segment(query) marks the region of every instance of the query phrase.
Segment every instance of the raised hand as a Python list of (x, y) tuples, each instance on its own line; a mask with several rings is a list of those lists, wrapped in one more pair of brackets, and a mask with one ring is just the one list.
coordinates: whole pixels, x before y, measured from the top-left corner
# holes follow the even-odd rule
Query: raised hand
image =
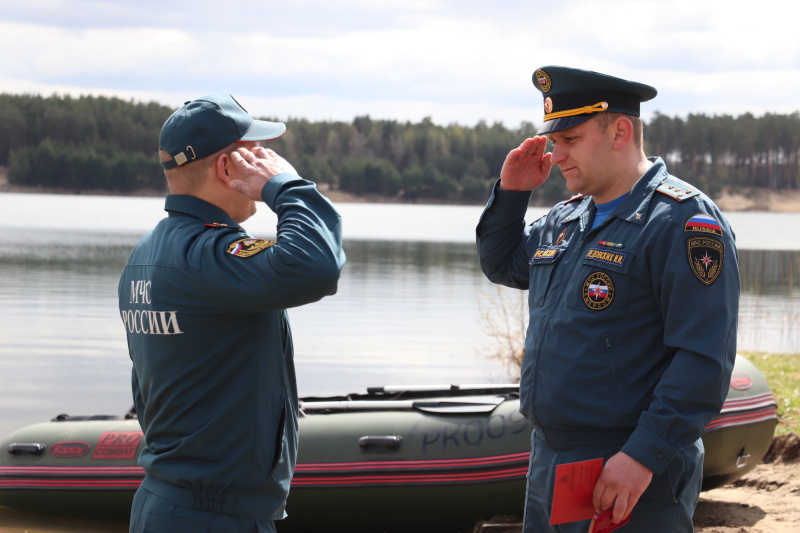
[(522, 191), (534, 190), (543, 184), (549, 176), (552, 165), (551, 160), (552, 153), (545, 153), (547, 138), (542, 135), (524, 140), (519, 147), (514, 149), (507, 155), (500, 173), (501, 182), (500, 187), (505, 190)]
[(272, 150), (258, 146), (251, 149), (243, 147), (232, 152), (230, 157), (234, 164), (236, 171), (235, 178), (230, 181), (230, 187), (238, 192), (245, 194), (250, 198), (257, 201), (261, 199), (261, 192), (265, 183), (274, 176), (281, 173), (297, 173), (291, 164)]

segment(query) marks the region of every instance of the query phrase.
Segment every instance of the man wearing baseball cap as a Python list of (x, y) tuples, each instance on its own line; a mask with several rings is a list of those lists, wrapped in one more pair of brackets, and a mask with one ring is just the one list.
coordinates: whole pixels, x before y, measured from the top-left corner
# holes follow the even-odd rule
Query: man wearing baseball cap
[[(539, 133), (509, 153), (476, 230), (481, 269), (493, 282), (529, 291), (529, 321), (520, 386), (521, 411), (534, 425), (524, 522), (525, 532), (587, 532), (592, 514), (559, 518), (552, 511), (561, 504), (553, 498), (557, 465), (600, 459), (602, 468), (592, 493), (593, 510), (629, 532), (670, 533), (693, 531), (692, 518), (701, 487), (703, 458), (701, 435), (726, 398), (735, 357), (739, 288), (738, 260), (733, 231), (716, 205), (695, 187), (669, 174), (663, 159), (644, 155), (640, 105), (656, 96), (654, 87), (595, 72), (559, 66), (545, 66), (535, 71), (532, 81), (543, 97), (544, 118)], [(528, 226), (524, 219), (531, 195), (548, 177), (555, 164), (574, 196)], [(545, 152), (549, 139), (553, 152)]]
[[(159, 157), (170, 189), (164, 205), (168, 215), (134, 247), (119, 283), (119, 306), (131, 356), (133, 398), (145, 442), (138, 462), (147, 473), (133, 500), (130, 527), (131, 532), (275, 531), (274, 521), (286, 517), (285, 506), (296, 458), (298, 403), (291, 334), (286, 309), (314, 302), (335, 293), (345, 259), (341, 243), (341, 218), (331, 203), (318, 192), (314, 183), (300, 178), (288, 162), (259, 143), (280, 137), (286, 129), (283, 124), (253, 119), (229, 93), (218, 91), (189, 102), (172, 114), (161, 128)], [(240, 225), (256, 212), (256, 202), (262, 202), (279, 215), (275, 240), (251, 237)]]

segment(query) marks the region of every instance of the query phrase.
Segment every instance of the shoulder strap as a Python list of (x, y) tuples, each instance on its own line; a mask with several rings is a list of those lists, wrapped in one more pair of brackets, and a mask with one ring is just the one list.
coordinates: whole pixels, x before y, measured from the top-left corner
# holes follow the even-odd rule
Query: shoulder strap
[(656, 190), (661, 193), (666, 195), (680, 202), (698, 195), (699, 191), (690, 186), (686, 183), (672, 176), (669, 176), (663, 180)]

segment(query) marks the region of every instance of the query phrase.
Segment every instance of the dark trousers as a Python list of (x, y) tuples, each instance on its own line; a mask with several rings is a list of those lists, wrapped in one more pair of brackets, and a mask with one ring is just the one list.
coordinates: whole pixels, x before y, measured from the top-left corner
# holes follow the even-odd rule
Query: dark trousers
[[(617, 530), (621, 533), (691, 533), (693, 529), (692, 519), (701, 488), (704, 451), (702, 441), (698, 441), (694, 444), (679, 452), (662, 474), (655, 475), (632, 512), (630, 522)], [(622, 446), (584, 447), (568, 450), (553, 450), (533, 431), (531, 440), (532, 445), (527, 487), (524, 523), (524, 533), (587, 533), (589, 525), (588, 520), (549, 526), (549, 520), (551, 507), (556, 465), (594, 459), (601, 457), (606, 460), (618, 452)]]
[(274, 522), (267, 520), (257, 520), (236, 515), (214, 513), (196, 510), (176, 505), (139, 486), (135, 494), (131, 510), (130, 533), (276, 533)]

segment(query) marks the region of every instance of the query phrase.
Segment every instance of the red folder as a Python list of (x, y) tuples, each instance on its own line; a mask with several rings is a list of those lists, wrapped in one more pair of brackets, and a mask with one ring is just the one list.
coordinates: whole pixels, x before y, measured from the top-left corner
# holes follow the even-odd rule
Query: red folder
[(592, 503), (592, 494), (603, 467), (603, 458), (598, 458), (591, 460), (557, 465), (556, 470), (554, 490), (550, 520), (550, 525), (589, 519), (596, 513)]

